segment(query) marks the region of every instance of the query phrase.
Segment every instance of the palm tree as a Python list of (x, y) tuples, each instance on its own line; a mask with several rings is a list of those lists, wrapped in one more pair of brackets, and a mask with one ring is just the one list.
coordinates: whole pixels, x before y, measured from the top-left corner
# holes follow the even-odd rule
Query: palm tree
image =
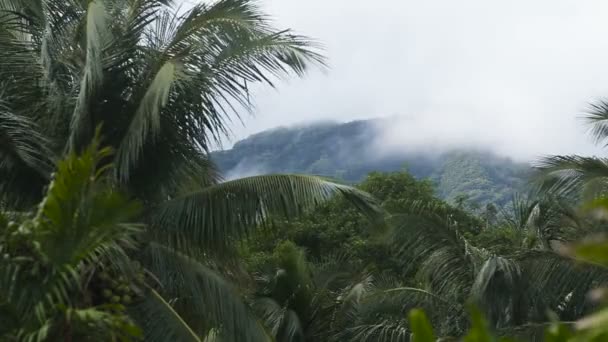
[[(274, 29), (266, 16), (249, 0), (222, 0), (211, 5), (199, 4), (182, 14), (167, 6), (168, 0), (99, 0), (93, 1), (7, 0), (0, 3), (1, 91), (3, 172), (15, 179), (2, 177), (2, 186), (9, 188), (24, 183), (32, 188), (32, 194), (40, 197), (39, 188), (46, 183), (53, 157), (66, 151), (79, 151), (88, 145), (96, 127), (103, 122), (102, 134), (105, 143), (117, 151), (114, 161), (116, 181), (138, 196), (158, 201), (213, 184), (217, 179), (206, 153), (212, 144), (228, 133), (230, 120), (238, 116), (238, 108), (250, 109), (248, 86), (255, 83), (273, 84), (275, 77), (292, 73), (301, 75), (312, 65), (322, 65), (323, 59), (313, 41), (284, 30)], [(15, 199), (24, 197), (7, 191), (5, 195)], [(29, 187), (16, 188), (21, 192)]]
[(145, 224), (146, 233), (138, 236), (138, 248), (130, 255), (139, 261), (155, 281), (143, 303), (131, 308), (143, 329), (146, 341), (199, 340), (201, 336), (223, 335), (227, 340), (254, 341), (267, 339), (266, 334), (241, 300), (238, 291), (224, 279), (235, 276), (235, 271), (227, 268), (234, 260), (234, 242), (246, 237), (256, 228), (276, 216), (292, 217), (336, 194), (342, 195), (370, 215), (376, 210), (372, 200), (360, 191), (313, 177), (293, 175), (272, 175), (222, 182), (208, 156), (210, 146), (229, 133), (229, 124), (238, 117), (239, 108), (251, 109), (248, 87), (257, 83), (272, 85), (279, 77), (291, 74), (303, 75), (311, 65), (324, 65), (315, 42), (286, 30), (277, 30), (252, 0), (220, 0), (210, 4), (200, 3), (185, 11), (173, 8), (170, 0), (1, 0), (0, 6), (0, 202), (10, 210), (25, 210), (40, 200), (57, 159), (64, 154), (85, 151), (99, 126), (104, 144), (115, 150), (115, 154), (103, 157), (101, 168), (112, 165), (110, 181), (113, 187), (140, 201), (144, 207), (137, 220)]
[(347, 256), (327, 256), (323, 261), (309, 262), (303, 250), (290, 241), (284, 241), (277, 246), (273, 254), (273, 263), (260, 265), (255, 273), (257, 282), (256, 290), (253, 297), (254, 306), (277, 342), (332, 341), (338, 336), (348, 320), (348, 313), (351, 305), (358, 293), (365, 290), (371, 281), (371, 276), (364, 271), (359, 264), (352, 262)]
[[(608, 159), (600, 157), (590, 157), (575, 155), (556, 155), (546, 157), (539, 163), (540, 175), (540, 180), (543, 190), (565, 196), (588, 200), (606, 195), (608, 188)], [(595, 143), (605, 145), (608, 141), (608, 102), (603, 100), (593, 104), (585, 119), (590, 126), (590, 132), (594, 139)]]
[(0, 249), (3, 255), (3, 261), (0, 265), (0, 339), (4, 341), (92, 340), (105, 341), (127, 340), (141, 337), (141, 332), (127, 314), (121, 302), (129, 301), (146, 293), (139, 288), (144, 282), (133, 283), (124, 291), (126, 295), (119, 297), (113, 294), (111, 303), (103, 299), (108, 289), (101, 290), (101, 283), (93, 281), (100, 264), (110, 265), (122, 274), (138, 270), (127, 254), (136, 246), (136, 236), (142, 232), (141, 225), (132, 223), (141, 207), (137, 202), (130, 201), (112, 189), (107, 183), (104, 170), (97, 168), (101, 159), (107, 156), (109, 149), (98, 150), (96, 146), (92, 146), (80, 156), (72, 155), (58, 164), (58, 171), (41, 202), (33, 213), (0, 212)]
[[(508, 229), (517, 230), (516, 235), (521, 236), (520, 245), (510, 245), (510, 253), (502, 255), (475, 246), (461, 233), (462, 228), (434, 204), (413, 203), (407, 212), (393, 216), (390, 220), (394, 228), (394, 250), (403, 262), (404, 270), (415, 269), (415, 277), (410, 284), (381, 285), (373, 287), (360, 298), (352, 316), (351, 325), (343, 329), (348, 341), (410, 341), (411, 330), (406, 319), (407, 313), (414, 308), (424, 308), (440, 336), (462, 336), (468, 328), (466, 304), (471, 301), (484, 312), (492, 327), (499, 332), (512, 334), (516, 332), (530, 339), (536, 338), (548, 321), (546, 315), (548, 309), (563, 321), (575, 321), (593, 308), (585, 298), (590, 289), (608, 280), (608, 273), (599, 267), (579, 265), (574, 261), (555, 252), (545, 241), (562, 241), (561, 232), (568, 231), (563, 240), (568, 242), (576, 225), (565, 225), (572, 219), (569, 212), (561, 213), (553, 204), (521, 197), (513, 206), (514, 216), (510, 217)], [(561, 222), (560, 229), (555, 228), (554, 222)], [(583, 229), (578, 235), (586, 235), (587, 231)]]

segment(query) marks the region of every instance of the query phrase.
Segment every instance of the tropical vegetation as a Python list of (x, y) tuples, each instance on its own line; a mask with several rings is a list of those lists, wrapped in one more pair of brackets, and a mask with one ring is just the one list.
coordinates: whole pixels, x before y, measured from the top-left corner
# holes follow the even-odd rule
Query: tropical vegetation
[[(276, 30), (254, 2), (246, 0), (223, 0), (210, 4), (202, 3), (184, 11), (165, 0), (99, 0), (89, 1), (9, 0), (0, 2), (0, 201), (6, 216), (24, 218), (7, 224), (1, 233), (12, 235), (15, 229), (32, 247), (40, 243), (41, 251), (24, 251), (17, 241), (6, 239), (7, 258), (34, 258), (21, 266), (9, 264), (0, 297), (4, 312), (22, 320), (9, 324), (6, 339), (54, 340), (58, 335), (70, 341), (80, 337), (62, 322), (76, 320), (86, 323), (96, 317), (110, 324), (128, 324), (94, 310), (100, 305), (126, 304), (128, 310), (140, 310), (128, 316), (138, 323), (145, 341), (176, 339), (199, 340), (209, 334), (231, 340), (247, 341), (264, 339), (266, 333), (229, 280), (239, 275), (235, 262), (234, 244), (274, 216), (291, 217), (339, 193), (371, 216), (377, 211), (372, 199), (358, 190), (310, 176), (284, 175), (263, 176), (223, 182), (208, 159), (209, 147), (227, 134), (230, 120), (237, 118), (237, 107), (251, 108), (248, 87), (256, 82), (271, 85), (279, 77), (291, 74), (301, 75), (311, 66), (324, 64), (314, 42), (287, 30)], [(26, 281), (35, 284), (42, 277), (41, 287), (21, 287), (22, 267), (30, 266), (29, 262), (43, 266)], [(143, 301), (132, 307), (134, 284), (142, 280)], [(95, 154), (97, 136), (112, 153)], [(117, 257), (137, 263), (139, 273), (125, 267)], [(135, 213), (126, 212), (132, 199), (142, 207)], [(100, 181), (108, 190), (90, 190)], [(100, 289), (103, 300), (92, 294)], [(132, 279), (143, 272), (144, 280)], [(43, 292), (32, 296), (30, 290)]]
[[(602, 341), (608, 337), (608, 291), (607, 194), (608, 164), (602, 157), (554, 156), (544, 159), (526, 191), (509, 202), (479, 201), (479, 194), (459, 187), (466, 177), (446, 177), (465, 194), (450, 197), (436, 190), (433, 179), (418, 179), (406, 171), (372, 172), (356, 187), (313, 176), (286, 174), (262, 175), (224, 181), (209, 156), (212, 146), (221, 142), (241, 109), (251, 109), (249, 87), (255, 83), (270, 85), (285, 75), (302, 76), (310, 67), (325, 65), (316, 42), (275, 26), (251, 0), (222, 0), (181, 8), (167, 0), (0, 0), (0, 273), (0, 341), (336, 341), (429, 341), (440, 340), (491, 341), (499, 340)], [(608, 138), (608, 104), (599, 103), (591, 111), (592, 132), (600, 143)], [(457, 159), (445, 167), (461, 167)]]
[[(241, 250), (253, 274), (275, 274), (282, 277), (293, 276), (289, 284), (300, 283), (302, 287), (326, 290), (333, 282), (321, 282), (323, 287), (300, 282), (302, 278), (277, 257), (285, 247), (281, 241), (287, 239), (309, 257), (307, 282), (318, 277), (326, 279), (323, 271), (328, 264), (333, 265), (335, 280), (351, 279), (334, 290), (334, 294), (324, 303), (316, 303), (318, 310), (332, 308), (322, 321), (333, 328), (322, 335), (329, 341), (409, 341), (412, 333), (407, 313), (414, 309), (424, 309), (438, 336), (456, 338), (464, 335), (471, 326), (469, 306), (473, 305), (482, 312), (488, 326), (495, 334), (514, 336), (522, 340), (543, 340), (545, 328), (555, 321), (572, 323), (599, 308), (600, 303), (590, 299), (589, 293), (608, 280), (608, 270), (597, 264), (585, 265), (571, 258), (567, 248), (570, 244), (591, 234), (605, 231), (606, 225), (593, 214), (583, 214), (569, 203), (545, 194), (530, 194), (513, 198), (512, 203), (496, 214), (475, 216), (433, 197), (427, 181), (418, 181), (405, 172), (388, 174), (372, 174), (359, 186), (379, 199), (387, 215), (385, 222), (375, 223), (364, 219), (359, 213), (344, 208), (342, 201), (334, 201), (297, 220), (268, 231), (262, 230)], [(283, 310), (291, 309), (291, 301), (286, 301)], [(280, 246), (272, 253), (267, 252), (274, 245)], [(289, 289), (297, 286), (291, 285), (282, 290), (291, 293)], [(394, 184), (408, 184), (401, 189)], [(299, 333), (305, 336), (307, 332), (305, 328)], [(323, 340), (317, 336), (309, 341)], [(294, 341), (298, 339), (280, 339), (284, 341)]]

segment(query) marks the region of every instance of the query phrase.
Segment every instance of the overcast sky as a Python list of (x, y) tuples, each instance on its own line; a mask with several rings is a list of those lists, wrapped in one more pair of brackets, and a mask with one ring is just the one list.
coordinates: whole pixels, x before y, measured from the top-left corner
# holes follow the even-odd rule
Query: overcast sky
[(287, 27), (320, 40), (325, 46), (331, 69), (326, 73), (314, 72), (301, 80), (293, 79), (280, 84), (277, 90), (263, 89), (254, 94), (257, 107), (254, 118), (245, 118), (245, 127), (233, 126), (237, 139), (267, 128), (324, 119), (343, 121), (373, 117), (400, 116), (399, 124), (388, 126), (383, 135), (385, 145), (391, 148), (422, 145), (438, 146), (483, 145), (515, 157), (528, 158), (551, 153), (596, 153), (587, 138), (581, 117), (589, 101), (608, 95), (608, 1), (604, 0), (440, 0), (260, 0), (265, 10), (275, 17), (278, 26)]

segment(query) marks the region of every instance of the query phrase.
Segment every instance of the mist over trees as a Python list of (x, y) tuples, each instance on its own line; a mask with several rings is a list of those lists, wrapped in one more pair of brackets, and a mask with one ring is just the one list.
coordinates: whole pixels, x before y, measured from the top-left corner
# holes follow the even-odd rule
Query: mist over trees
[[(382, 139), (382, 131), (377, 127), (388, 124), (390, 119), (356, 121), (342, 124), (332, 123), (321, 123), (300, 127), (280, 128), (259, 133), (238, 142), (230, 150), (212, 152), (211, 157), (227, 178), (277, 172), (286, 173), (305, 173), (340, 179), (352, 183), (361, 182), (370, 172), (377, 171), (389, 172), (405, 170), (420, 179), (429, 179), (435, 186), (435, 194), (453, 204), (459, 196), (466, 196), (470, 204), (481, 208), (489, 203), (501, 206), (508, 204), (517, 192), (524, 191), (527, 180), (533, 173), (531, 165), (523, 162), (516, 162), (506, 157), (502, 157), (491, 151), (492, 147), (488, 146), (483, 149), (459, 148), (444, 150), (432, 148), (425, 149), (409, 148), (406, 144), (402, 150), (383, 150), (378, 144)], [(408, 134), (407, 130), (402, 134)]]

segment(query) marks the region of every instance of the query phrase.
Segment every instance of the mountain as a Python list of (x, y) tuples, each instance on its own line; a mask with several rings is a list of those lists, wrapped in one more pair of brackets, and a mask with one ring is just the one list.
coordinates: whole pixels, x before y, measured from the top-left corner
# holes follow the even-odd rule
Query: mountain
[(499, 156), (489, 151), (466, 149), (455, 149), (446, 151), (418, 150), (407, 149), (402, 151), (383, 152), (379, 145), (378, 120), (365, 120), (346, 123), (319, 123), (303, 126), (285, 127), (264, 131), (237, 142), (232, 149), (212, 153), (212, 158), (228, 179), (267, 173), (306, 173), (338, 178), (351, 182), (361, 181), (370, 171), (397, 171), (406, 169), (416, 177), (431, 179), (436, 186), (437, 195), (452, 202), (463, 195), (472, 203), (479, 205), (490, 203), (502, 205), (509, 201), (514, 193), (523, 187), (531, 171), (529, 165), (515, 162), (508, 158)]

